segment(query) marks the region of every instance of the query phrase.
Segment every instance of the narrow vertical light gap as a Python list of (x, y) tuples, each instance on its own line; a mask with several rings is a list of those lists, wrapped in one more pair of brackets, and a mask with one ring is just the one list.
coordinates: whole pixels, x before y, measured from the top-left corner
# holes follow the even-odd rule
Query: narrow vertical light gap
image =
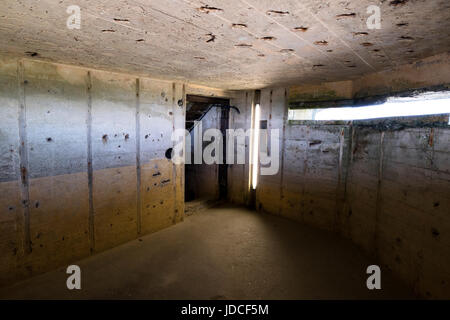
[(255, 104), (254, 119), (253, 141), (252, 158), (253, 161), (252, 166), (252, 189), (256, 189), (258, 181), (258, 173), (259, 165), (258, 167), (259, 159), (259, 147), (260, 125), (260, 104)]
[(254, 133), (253, 135), (255, 124), (254, 120), (255, 114), (255, 108), (252, 101), (251, 114), (251, 124), (250, 122), (251, 130), (250, 139), (249, 158), (249, 175), (248, 186), (248, 190), (250, 190), (252, 186), (253, 166), (253, 153), (254, 137)]

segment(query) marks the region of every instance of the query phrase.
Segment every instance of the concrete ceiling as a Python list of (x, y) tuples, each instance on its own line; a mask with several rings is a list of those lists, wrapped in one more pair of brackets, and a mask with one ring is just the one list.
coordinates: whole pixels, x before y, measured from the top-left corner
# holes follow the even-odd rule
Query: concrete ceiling
[[(225, 89), (246, 89), (295, 83), (299, 84), (352, 79), (363, 74), (385, 69), (450, 50), (450, 0), (282, 0), (278, 1), (256, 0), (199, 1), (191, 0), (16, 0), (3, 0), (0, 11), (0, 53), (26, 55), (47, 60), (115, 71), (127, 72), (164, 79), (179, 80)], [(71, 30), (66, 27), (67, 7), (75, 4), (81, 7), (81, 30)], [(373, 3), (381, 8), (381, 29), (369, 30), (365, 24), (368, 18), (367, 7)]]

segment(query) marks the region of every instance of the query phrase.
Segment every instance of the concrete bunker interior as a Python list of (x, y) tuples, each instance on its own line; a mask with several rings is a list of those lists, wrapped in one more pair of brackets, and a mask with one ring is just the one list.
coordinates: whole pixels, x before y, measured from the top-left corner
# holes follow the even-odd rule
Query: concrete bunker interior
[[(430, 94), (448, 95), (450, 83), (450, 4), (447, 0), (357, 1), (245, 1), (95, 1), (5, 1), (0, 17), (0, 298), (51, 298), (74, 299), (107, 298), (180, 299), (450, 299), (450, 111), (434, 114), (363, 120), (298, 120), (289, 116), (297, 110), (377, 105), (391, 97), (417, 99)], [(193, 150), (199, 137), (192, 134), (200, 122), (202, 137), (207, 129), (218, 129), (223, 143), (231, 140), (226, 130), (254, 130), (233, 142), (233, 148), (219, 147), (223, 159), (244, 157), (244, 162), (197, 164), (174, 161), (179, 151)], [(76, 264), (83, 270), (83, 290), (66, 289), (66, 267)], [(382, 290), (368, 290), (366, 268), (372, 264), (381, 267)], [(374, 4), (380, 11), (380, 27), (368, 28), (376, 11), (367, 11)], [(274, 160), (268, 164), (251, 162), (256, 145), (258, 157)], [(262, 175), (276, 161), (275, 172)], [(201, 144), (202, 154), (214, 138)]]

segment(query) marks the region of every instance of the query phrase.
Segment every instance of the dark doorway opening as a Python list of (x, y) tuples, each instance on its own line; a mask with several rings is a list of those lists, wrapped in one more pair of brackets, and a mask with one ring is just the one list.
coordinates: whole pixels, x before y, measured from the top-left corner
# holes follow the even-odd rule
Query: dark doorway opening
[[(186, 122), (186, 129), (190, 132), (191, 146), (191, 164), (185, 164), (185, 201), (188, 202), (196, 200), (211, 200), (226, 199), (227, 195), (227, 176), (228, 166), (226, 163), (226, 131), (229, 127), (230, 102), (229, 99), (191, 95), (187, 95)], [(204, 140), (197, 135), (203, 136), (204, 132), (209, 129), (218, 129), (222, 134), (222, 147), (223, 163), (209, 165), (203, 162), (203, 156), (200, 164), (194, 162), (194, 144), (201, 142), (201, 148), (202, 156), (205, 147), (212, 142)]]

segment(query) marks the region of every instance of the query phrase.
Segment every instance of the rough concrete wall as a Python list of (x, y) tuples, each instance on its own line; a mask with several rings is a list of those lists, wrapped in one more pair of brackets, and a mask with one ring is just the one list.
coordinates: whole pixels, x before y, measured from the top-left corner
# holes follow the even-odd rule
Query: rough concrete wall
[(450, 188), (450, 128), (415, 128), (398, 132), (386, 132), (380, 144), (381, 163), (380, 168), (381, 179), (379, 188), (376, 239), (376, 252), (382, 261), (399, 274), (406, 281), (412, 284), (415, 290), (426, 297), (450, 298)]
[[(450, 245), (450, 196), (450, 128), (439, 127), (423, 128), (418, 127), (395, 131), (384, 131), (370, 126), (328, 125), (312, 125), (289, 123), (286, 128), (285, 153), (282, 185), (261, 177), (256, 202), (261, 204), (264, 211), (285, 216), (326, 230), (338, 232), (354, 241), (386, 267), (394, 271), (421, 296), (436, 298), (450, 298), (450, 256), (448, 252)], [(268, 193), (279, 194), (281, 189), (284, 197), (279, 202), (277, 197), (269, 197)]]
[(333, 126), (322, 128), (318, 126), (300, 126), (288, 124), (286, 128), (285, 141), (286, 147), (283, 173), (283, 181), (284, 199), (280, 204), (281, 214), (303, 222), (308, 223), (327, 230), (334, 230), (336, 221), (336, 206), (339, 184), (339, 167), (341, 144), (341, 127)]
[[(228, 200), (233, 203), (238, 204), (246, 204), (248, 199), (249, 183), (249, 137), (246, 137), (245, 141), (239, 143), (235, 138), (234, 149), (234, 164), (228, 166)], [(236, 111), (230, 111), (230, 129), (242, 129), (245, 131), (251, 127), (251, 109), (253, 98), (253, 91), (239, 91), (234, 94), (234, 98), (230, 99), (230, 105), (237, 107), (240, 111), (239, 115)], [(245, 152), (245, 164), (237, 164), (237, 156), (238, 148), (242, 148)]]
[(291, 86), (289, 90), (289, 104), (300, 104), (303, 102), (318, 102), (322, 101), (343, 100), (390, 94), (408, 90), (436, 86), (450, 86), (450, 53), (443, 53), (438, 55), (433, 56), (391, 69), (374, 73), (370, 73), (353, 80), (333, 82), (326, 82), (315, 85), (303, 85)]
[[(156, 231), (182, 220), (184, 215), (184, 167), (173, 163), (165, 158), (165, 151), (175, 144), (171, 140), (172, 131), (185, 126), (185, 85), (112, 73), (28, 60), (2, 59), (0, 63), (0, 143), (1, 147), (0, 166), (0, 285), (67, 264), (91, 253), (101, 251), (133, 239), (142, 234)], [(179, 106), (180, 98), (184, 102)]]
[[(286, 100), (287, 96), (287, 92), (285, 88), (275, 88), (271, 89), (265, 89), (261, 91), (260, 103), (261, 107), (261, 121), (267, 121), (267, 134), (262, 131), (260, 146), (261, 150), (267, 149), (270, 155), (272, 148), (270, 141), (271, 128), (279, 131), (279, 138), (277, 142), (279, 146), (278, 155), (277, 155), (280, 160), (280, 167), (277, 173), (273, 175), (259, 175), (258, 184), (256, 191), (256, 208), (263, 209), (275, 213), (280, 212), (278, 204), (282, 198), (282, 191), (280, 186), (283, 182), (282, 169), (283, 164), (282, 160), (284, 155), (283, 150), (284, 138), (285, 115), (287, 111), (287, 105)], [(268, 140), (266, 148), (264, 140)]]
[[(285, 122), (282, 173), (281, 179), (276, 176), (260, 177), (257, 195), (257, 208), (275, 214), (279, 214), (324, 229), (338, 232), (351, 239), (388, 268), (394, 271), (421, 296), (435, 298), (450, 298), (450, 292), (450, 237), (450, 205), (449, 201), (450, 187), (450, 129), (447, 125), (448, 117), (428, 117), (431, 123), (437, 119), (442, 124), (422, 126), (424, 117), (411, 122), (399, 130), (390, 130), (354, 121), (353, 125), (294, 122)], [(358, 80), (293, 87), (289, 89), (288, 103), (297, 104), (306, 101), (322, 101), (347, 99), (386, 94), (433, 86), (449, 86), (449, 54), (442, 54), (391, 70), (367, 75)], [(263, 119), (269, 119), (275, 104), (268, 96), (272, 89), (264, 89), (261, 96)], [(283, 124), (272, 120), (272, 126), (282, 129)], [(279, 113), (277, 119), (282, 119)]]

